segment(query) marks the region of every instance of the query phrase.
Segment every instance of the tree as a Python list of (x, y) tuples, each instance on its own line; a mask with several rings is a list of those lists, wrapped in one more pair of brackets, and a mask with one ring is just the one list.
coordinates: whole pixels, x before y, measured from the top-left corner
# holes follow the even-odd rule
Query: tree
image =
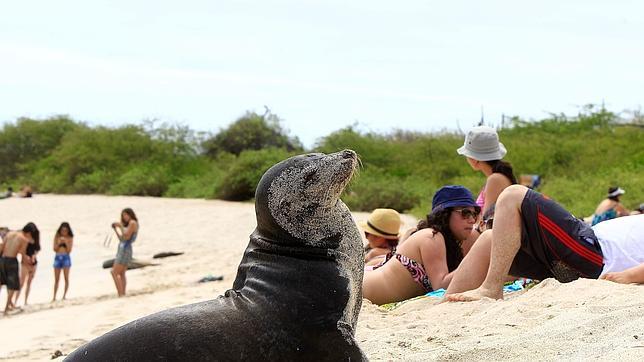
[(19, 118), (15, 124), (7, 123), (0, 132), (0, 179), (4, 181), (10, 180), (20, 176), (25, 172), (27, 165), (51, 154), (59, 145), (64, 135), (77, 129), (86, 127), (84, 124), (76, 122), (66, 116), (55, 116), (44, 120), (40, 120), (25, 118)]
[(302, 146), (297, 137), (289, 137), (287, 130), (281, 127), (279, 117), (267, 111), (264, 115), (259, 115), (254, 112), (248, 112), (225, 129), (203, 142), (202, 146), (205, 152), (208, 156), (215, 157), (222, 152), (226, 152), (238, 155), (245, 150), (259, 150), (267, 148), (282, 148), (288, 151), (301, 150)]

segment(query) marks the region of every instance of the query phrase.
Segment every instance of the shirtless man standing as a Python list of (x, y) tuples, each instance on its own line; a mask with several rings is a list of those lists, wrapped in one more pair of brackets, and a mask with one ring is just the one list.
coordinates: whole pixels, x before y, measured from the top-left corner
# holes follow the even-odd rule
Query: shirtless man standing
[(5, 315), (15, 307), (11, 301), (14, 293), (20, 289), (19, 276), (19, 266), (17, 256), (20, 252), (22, 258), (26, 258), (26, 248), (28, 243), (32, 243), (39, 239), (39, 231), (34, 223), (30, 222), (25, 225), (21, 231), (11, 231), (6, 234), (0, 246), (0, 285), (7, 285), (8, 297), (4, 312)]

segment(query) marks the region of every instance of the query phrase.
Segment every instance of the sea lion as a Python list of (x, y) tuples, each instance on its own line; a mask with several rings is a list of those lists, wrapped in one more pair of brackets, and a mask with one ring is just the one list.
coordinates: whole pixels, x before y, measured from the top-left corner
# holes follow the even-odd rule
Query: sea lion
[(74, 351), (66, 360), (203, 360), (325, 360), (342, 361), (367, 360), (353, 337), (362, 301), (363, 254), (360, 236), (349, 210), (338, 198), (357, 168), (357, 157), (354, 151), (346, 150), (332, 154), (311, 154), (292, 157), (275, 165), (264, 174), (256, 189), (256, 209), (257, 227), (251, 235), (231, 290), (213, 300), (170, 309), (137, 320), (111, 331)]
[[(130, 270), (142, 268), (149, 266), (156, 266), (160, 265), (159, 263), (155, 263), (147, 261), (136, 259), (131, 259), (128, 263), (127, 269)], [(105, 260), (102, 265), (103, 270), (104, 269), (109, 269), (113, 267), (114, 262), (115, 258), (110, 258), (112, 259)]]

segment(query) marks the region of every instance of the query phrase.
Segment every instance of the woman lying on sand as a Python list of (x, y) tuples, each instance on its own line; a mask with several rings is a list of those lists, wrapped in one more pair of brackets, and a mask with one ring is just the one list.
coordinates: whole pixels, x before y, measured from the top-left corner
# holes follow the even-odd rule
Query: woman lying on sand
[(413, 234), (393, 253), (387, 256), (385, 263), (372, 270), (365, 272), (363, 284), (363, 297), (376, 304), (382, 304), (404, 300), (427, 293), (435, 289), (447, 288), (451, 280), (453, 271), (457, 268), (463, 257), (462, 241), (469, 238), (481, 208), (475, 203), (469, 190), (461, 186), (445, 186), (434, 194), (432, 205), (432, 212), (418, 224), (418, 230)]
[(374, 210), (369, 216), (368, 220), (360, 225), (365, 234), (368, 244), (365, 249), (365, 265), (376, 265), (382, 262), (383, 258), (388, 254), (394, 252), (398, 244), (398, 236), (400, 229), (401, 221), (399, 213), (395, 210), (391, 209), (380, 208)]

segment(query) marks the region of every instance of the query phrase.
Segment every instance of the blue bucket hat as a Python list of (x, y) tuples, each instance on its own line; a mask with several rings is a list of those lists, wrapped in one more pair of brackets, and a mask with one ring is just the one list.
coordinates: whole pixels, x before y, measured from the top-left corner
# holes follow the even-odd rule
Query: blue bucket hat
[(451, 207), (473, 207), (480, 208), (474, 201), (472, 193), (465, 187), (458, 185), (449, 185), (441, 188), (434, 194), (432, 202), (432, 213), (436, 212), (443, 209)]

